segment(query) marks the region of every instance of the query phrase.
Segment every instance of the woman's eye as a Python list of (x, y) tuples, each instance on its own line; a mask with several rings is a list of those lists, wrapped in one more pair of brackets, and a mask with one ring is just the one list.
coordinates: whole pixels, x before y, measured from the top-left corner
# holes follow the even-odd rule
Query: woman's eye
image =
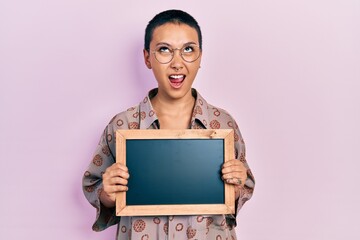
[(194, 48), (193, 50), (193, 47), (189, 46), (186, 47), (185, 46), (183, 51), (186, 53), (193, 52)]
[(171, 50), (167, 47), (159, 47), (158, 50), (158, 52), (165, 53), (171, 52), (169, 51)]

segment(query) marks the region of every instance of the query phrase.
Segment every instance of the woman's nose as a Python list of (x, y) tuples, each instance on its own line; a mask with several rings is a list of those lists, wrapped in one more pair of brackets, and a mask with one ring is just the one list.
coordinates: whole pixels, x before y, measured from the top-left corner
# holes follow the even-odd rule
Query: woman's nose
[[(182, 68), (183, 60), (182, 58), (180, 49), (174, 49), (174, 53), (172, 54), (174, 54), (173, 58), (171, 62), (171, 67), (177, 69), (178, 69)], [(175, 51), (178, 50), (180, 51)]]

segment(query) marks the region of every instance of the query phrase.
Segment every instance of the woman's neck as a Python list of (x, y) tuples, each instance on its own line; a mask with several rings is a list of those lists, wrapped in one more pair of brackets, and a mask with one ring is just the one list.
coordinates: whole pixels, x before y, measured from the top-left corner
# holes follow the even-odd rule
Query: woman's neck
[(151, 101), (153, 107), (159, 120), (162, 129), (185, 129), (189, 127), (193, 110), (195, 104), (195, 100), (190, 91), (190, 94), (180, 99), (170, 99), (158, 93)]

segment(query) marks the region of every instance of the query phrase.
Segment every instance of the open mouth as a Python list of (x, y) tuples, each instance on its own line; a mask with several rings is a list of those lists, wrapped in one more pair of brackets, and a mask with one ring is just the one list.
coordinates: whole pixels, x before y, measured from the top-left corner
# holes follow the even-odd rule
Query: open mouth
[(180, 88), (182, 85), (186, 77), (185, 75), (177, 74), (178, 75), (173, 74), (175, 75), (170, 75), (169, 77), (170, 85), (174, 88)]

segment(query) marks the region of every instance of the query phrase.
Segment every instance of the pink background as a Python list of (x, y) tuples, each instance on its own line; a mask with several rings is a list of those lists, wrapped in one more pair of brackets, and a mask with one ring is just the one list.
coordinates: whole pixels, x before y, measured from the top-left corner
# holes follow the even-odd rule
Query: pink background
[(159, 11), (171, 8), (183, 9), (194, 15), (202, 27), (204, 39), (203, 61), (195, 86), (210, 103), (226, 109), (237, 119), (247, 144), (248, 160), (257, 180), (255, 195), (245, 206), (238, 217), (238, 238), (249, 240), (360, 239), (359, 223), (360, 206), (359, 180), (360, 156), (360, 0), (310, 0), (296, 1), (282, 0), (184, 1), (56, 0), (0, 0), (0, 150), (1, 154), (0, 223), (0, 239), (114, 239), (115, 227), (100, 233), (92, 232), (91, 227), (96, 213), (84, 198), (81, 188), (82, 174), (89, 163), (103, 129), (114, 114), (138, 103), (155, 84), (151, 72), (144, 66), (142, 56), (143, 36), (146, 23)]

